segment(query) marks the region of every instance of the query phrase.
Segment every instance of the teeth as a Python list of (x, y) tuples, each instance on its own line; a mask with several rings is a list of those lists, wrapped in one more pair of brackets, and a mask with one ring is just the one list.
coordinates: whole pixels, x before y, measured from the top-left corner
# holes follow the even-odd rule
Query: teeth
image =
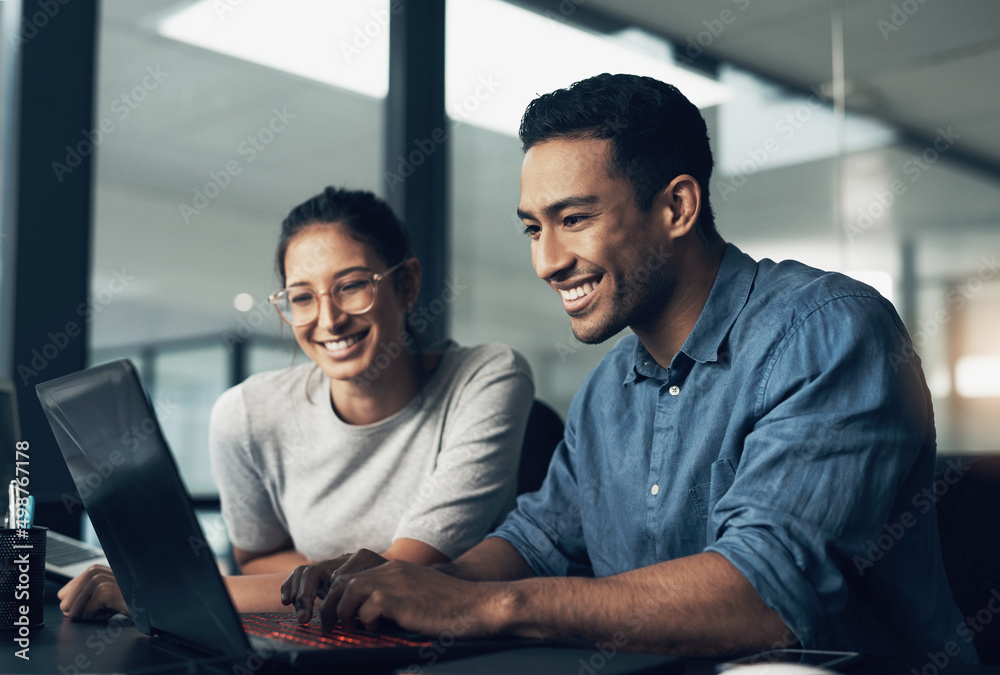
[(590, 294), (596, 287), (598, 285), (588, 282), (580, 286), (566, 290), (561, 290), (559, 291), (563, 298), (567, 300), (574, 300)]
[(332, 351), (345, 349), (358, 342), (360, 338), (357, 336), (353, 336), (342, 340), (325, 342), (324, 345), (327, 349)]

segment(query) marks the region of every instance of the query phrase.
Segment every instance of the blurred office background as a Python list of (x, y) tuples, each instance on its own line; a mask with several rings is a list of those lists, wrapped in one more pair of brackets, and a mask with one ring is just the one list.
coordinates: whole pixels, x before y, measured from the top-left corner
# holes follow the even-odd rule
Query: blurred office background
[[(191, 493), (208, 498), (216, 493), (208, 467), (207, 429), (210, 406), (221, 392), (246, 375), (304, 360), (266, 299), (279, 286), (272, 259), (280, 222), (291, 208), (329, 184), (368, 189), (387, 197), (434, 155), (446, 158), (444, 237), (421, 253), (443, 269), (443, 284), (427, 290), (440, 333), (463, 343), (505, 341), (527, 356), (535, 374), (537, 395), (563, 414), (586, 374), (616, 340), (592, 347), (575, 342), (557, 295), (535, 277), (516, 210), (521, 152), (515, 133), (522, 109), (534, 96), (602, 71), (646, 73), (675, 83), (701, 107), (710, 127), (717, 167), (711, 192), (721, 234), (756, 258), (794, 259), (861, 278), (892, 300), (914, 336), (934, 399), (941, 453), (996, 452), (1000, 437), (1000, 163), (1000, 5), (988, 0), (940, 3), (912, 0), (716, 0), (684, 3), (643, 0), (449, 0), (446, 5), (444, 91), (447, 141), (407, 138), (405, 155), (386, 158), (391, 10), (389, 0), (103, 0), (96, 15), (92, 123), (57, 142), (70, 147), (52, 157), (51, 200), (74, 172), (72, 150), (89, 138), (94, 143), (86, 308), (70, 317), (86, 326), (85, 364), (129, 356), (142, 371)], [(14, 288), (14, 215), (7, 213), (3, 245), (3, 340), (9, 344), (14, 302), (46, 303), (42, 289)], [(17, 355), (4, 344), (3, 371), (27, 392), (56, 371), (68, 348), (35, 376), (17, 374), (32, 353), (27, 342)], [(40, 35), (60, 17), (31, 14), (4, 24), (0, 68), (10, 71), (12, 36), (34, 26)], [(8, 121), (15, 79), (7, 77), (4, 102)], [(40, 330), (36, 347), (41, 355), (50, 339)], [(53, 91), (52, 108), (72, 104)]]

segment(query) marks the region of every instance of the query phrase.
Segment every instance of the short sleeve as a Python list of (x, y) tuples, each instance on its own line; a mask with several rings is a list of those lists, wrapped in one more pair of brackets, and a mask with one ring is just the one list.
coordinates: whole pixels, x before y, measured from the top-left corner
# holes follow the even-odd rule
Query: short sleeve
[(545, 479), (539, 491), (519, 496), (516, 507), (493, 535), (508, 541), (538, 576), (592, 576), (582, 525), (579, 490), (573, 450), (575, 445), (575, 417), (582, 398), (578, 395), (574, 400), (564, 432), (564, 438), (556, 448)]
[(398, 525), (393, 538), (410, 538), (427, 543), (453, 559), (480, 541), (503, 517), (511, 507), (516, 493), (518, 464), (528, 415), (534, 399), (534, 389), (529, 366), (522, 356), (505, 346), (491, 345), (475, 351), (477, 361), (470, 371), (465, 370), (455, 385), (460, 388), (450, 402), (444, 424), (440, 450), (432, 473), (419, 486), (413, 501)]
[(211, 413), (209, 442), (212, 471), (220, 494), (221, 512), (233, 545), (244, 550), (254, 552), (268, 552), (291, 546), (292, 540), (284, 524), (275, 509), (263, 478), (263, 468), (253, 452), (248, 430), (249, 426), (246, 408), (241, 389), (237, 386), (225, 392), (216, 402)]
[(856, 574), (852, 561), (886, 523), (929, 432), (929, 409), (919, 365), (912, 362), (900, 366), (891, 356), (906, 353), (909, 340), (881, 299), (854, 296), (834, 299), (802, 319), (786, 336), (769, 364), (757, 401), (758, 420), (746, 438), (734, 483), (710, 515), (717, 540), (706, 549), (723, 555), (747, 578), (767, 605), (777, 610), (804, 647), (815, 647), (818, 636), (829, 634), (826, 617), (842, 612), (848, 601), (848, 578)]

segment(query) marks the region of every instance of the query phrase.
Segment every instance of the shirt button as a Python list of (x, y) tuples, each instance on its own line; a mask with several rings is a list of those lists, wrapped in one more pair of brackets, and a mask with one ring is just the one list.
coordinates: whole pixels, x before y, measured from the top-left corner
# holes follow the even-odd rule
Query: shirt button
[(659, 493), (659, 488), (658, 484), (654, 484), (651, 489), (651, 493), (654, 497), (655, 496)]
[(670, 395), (675, 396), (679, 395), (680, 391), (680, 387), (676, 385), (672, 385), (668, 390)]

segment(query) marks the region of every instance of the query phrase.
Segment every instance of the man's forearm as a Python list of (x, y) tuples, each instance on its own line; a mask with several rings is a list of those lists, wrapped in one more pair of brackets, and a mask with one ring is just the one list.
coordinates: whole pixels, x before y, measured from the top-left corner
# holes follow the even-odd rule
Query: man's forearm
[(794, 645), (797, 637), (787, 629), (779, 614), (766, 606), (748, 580), (721, 555), (709, 552), (661, 563), (604, 578), (532, 577), (530, 568), (509, 542), (491, 537), (442, 570), (394, 560), (358, 573), (345, 574), (330, 590), (321, 606), (322, 624), (327, 631), (338, 620), (352, 626), (358, 623), (373, 631), (381, 618), (391, 619), (406, 629), (430, 635), (453, 629), (456, 617), (462, 617), (466, 636), (521, 635), (589, 646), (612, 642), (618, 650), (718, 656), (740, 651)]
[(714, 553), (703, 553), (600, 579), (580, 578), (530, 578), (498, 585), (497, 592), (508, 595), (509, 601), (488, 605), (505, 616), (487, 618), (487, 622), (507, 633), (550, 639), (592, 647), (611, 641), (619, 650), (719, 656), (727, 653), (795, 644), (796, 638), (787, 628), (777, 612), (767, 607), (745, 577), (722, 556)]
[(451, 576), (468, 581), (511, 581), (535, 576), (530, 567), (509, 542), (498, 537), (489, 537), (452, 562), (432, 565), (437, 569)]

